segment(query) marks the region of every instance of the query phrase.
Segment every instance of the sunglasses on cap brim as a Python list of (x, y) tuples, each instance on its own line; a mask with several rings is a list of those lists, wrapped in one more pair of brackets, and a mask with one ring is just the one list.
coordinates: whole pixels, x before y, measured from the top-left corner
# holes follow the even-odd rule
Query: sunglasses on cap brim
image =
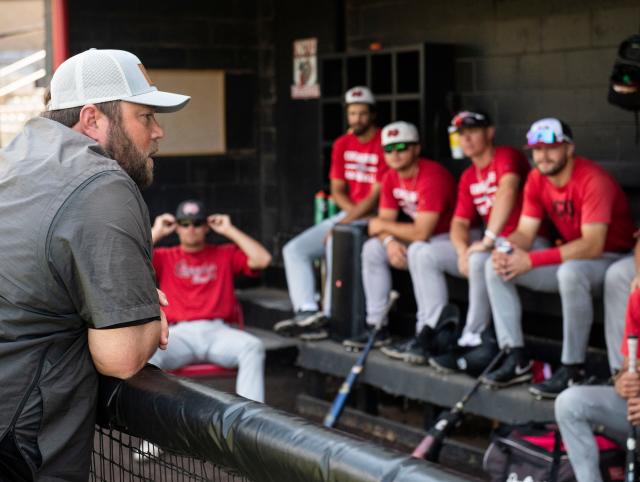
[(385, 152), (390, 153), (394, 151), (401, 152), (405, 151), (406, 150), (410, 147), (411, 143), (401, 142), (399, 143), (388, 144), (383, 147), (383, 148)]
[(550, 129), (540, 129), (535, 131), (531, 131), (527, 133), (527, 146), (524, 148), (533, 148), (547, 146), (549, 147), (559, 145), (563, 143), (572, 143), (572, 139), (563, 134), (559, 134)]
[(458, 114), (452, 119), (452, 125), (458, 128), (467, 127), (479, 127), (486, 124), (486, 116), (482, 114), (465, 111)]
[(181, 221), (177, 221), (177, 224), (182, 227), (190, 227), (188, 226), (200, 227), (204, 225), (206, 221), (202, 220), (179, 220)]

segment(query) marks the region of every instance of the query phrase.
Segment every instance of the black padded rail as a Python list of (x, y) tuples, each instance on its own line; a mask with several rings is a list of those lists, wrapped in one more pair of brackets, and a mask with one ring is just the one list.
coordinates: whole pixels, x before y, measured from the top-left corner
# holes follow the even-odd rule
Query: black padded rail
[(259, 403), (217, 391), (189, 380), (168, 375), (149, 366), (125, 382), (105, 377), (101, 378), (98, 424), (146, 439), (168, 449), (204, 459), (217, 464), (238, 470), (253, 481), (316, 481), (355, 482), (366, 481), (461, 482), (465, 479), (428, 463), (375, 445), (369, 442), (334, 431)]

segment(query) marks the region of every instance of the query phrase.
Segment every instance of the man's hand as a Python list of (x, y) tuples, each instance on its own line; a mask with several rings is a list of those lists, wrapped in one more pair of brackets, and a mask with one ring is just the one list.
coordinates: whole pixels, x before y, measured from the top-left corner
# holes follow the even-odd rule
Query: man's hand
[(386, 250), (388, 258), (390, 263), (394, 268), (401, 269), (407, 269), (408, 266), (407, 261), (407, 247), (402, 243), (396, 240), (391, 240), (387, 245)]
[(233, 226), (230, 219), (229, 215), (218, 214), (214, 214), (207, 217), (207, 222), (211, 230), (221, 235), (227, 235), (229, 231)]
[(152, 229), (152, 238), (154, 243), (167, 236), (171, 234), (175, 231), (176, 227), (176, 219), (172, 214), (166, 213), (155, 218), (154, 223)]
[(468, 261), (469, 259), (468, 254), (468, 250), (464, 251), (458, 253), (457, 259), (458, 269), (462, 275), (468, 278), (469, 274), (469, 265)]
[(623, 398), (628, 399), (636, 397), (640, 397), (640, 375), (637, 373), (633, 373), (625, 371), (616, 378), (615, 385), (615, 389), (619, 396)]
[(630, 423), (635, 426), (640, 426), (640, 398), (636, 396), (628, 399), (627, 402), (627, 416)]
[(505, 281), (509, 281), (516, 277), (529, 271), (532, 267), (528, 252), (521, 249), (516, 246), (513, 246), (513, 253), (510, 254), (504, 253), (494, 250), (492, 254), (492, 262), (494, 269)]
[(631, 283), (631, 290), (632, 292), (637, 289), (640, 288), (640, 273), (638, 274), (636, 274)]
[[(160, 319), (161, 325), (161, 329), (158, 347), (163, 350), (167, 350), (169, 335), (168, 322), (165, 313), (161, 308), (161, 315)], [(157, 288), (160, 306), (165, 307), (169, 305), (168, 300), (164, 292)]]

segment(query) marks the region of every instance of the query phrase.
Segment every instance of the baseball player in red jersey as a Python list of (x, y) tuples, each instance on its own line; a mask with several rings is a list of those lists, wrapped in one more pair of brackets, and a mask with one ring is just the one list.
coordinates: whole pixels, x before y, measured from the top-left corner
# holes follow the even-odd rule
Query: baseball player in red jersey
[[(554, 118), (546, 118), (533, 123), (527, 135), (527, 147), (532, 150), (533, 162), (536, 168), (529, 175), (525, 184), (523, 209), (517, 228), (508, 238), (513, 246), (513, 253), (493, 252), (493, 263), (486, 271), (487, 285), (498, 341), (501, 348), (509, 347), (510, 352), (500, 367), (485, 376), (484, 382), (499, 387), (528, 380), (531, 376), (531, 363), (524, 351), (524, 343), (521, 325), (521, 308), (515, 284), (525, 286), (536, 290), (559, 293), (562, 301), (563, 335), (562, 365), (550, 379), (530, 387), (531, 393), (538, 397), (554, 398), (569, 385), (584, 378), (584, 365), (590, 330), (593, 318), (592, 292), (602, 289), (605, 273), (610, 264), (630, 251), (634, 243), (633, 237), (634, 227), (628, 202), (622, 189), (608, 173), (594, 162), (576, 155), (571, 129), (563, 122)], [(531, 251), (532, 243), (545, 218), (551, 222), (560, 235), (562, 245)]]
[[(378, 216), (369, 221), (369, 233), (372, 237), (364, 244), (362, 253), (363, 277), (367, 313), (366, 320), (369, 327), (384, 326), (387, 321), (384, 316), (391, 285), (391, 267), (411, 270), (414, 249), (422, 243), (448, 237), (449, 225), (455, 204), (455, 183), (451, 174), (440, 163), (420, 157), (419, 135), (415, 125), (400, 121), (387, 125), (382, 132), (382, 141), (385, 152), (385, 161), (391, 169), (383, 176)], [(396, 346), (383, 348), (383, 353), (396, 358), (410, 351), (419, 351), (425, 341), (421, 336), (424, 326), (417, 324), (415, 337)], [(362, 348), (370, 335), (366, 333), (343, 342), (345, 347), (352, 350)], [(386, 330), (382, 328), (377, 339), (377, 346), (388, 345), (389, 338)], [(401, 222), (398, 218), (401, 211), (409, 221)]]
[[(380, 131), (375, 125), (375, 98), (367, 87), (354, 87), (345, 93), (346, 110), (349, 132), (335, 140), (333, 145), (330, 174), (332, 195), (341, 212), (299, 234), (284, 246), (283, 255), (289, 292), (295, 314), (293, 318), (276, 323), (273, 328), (276, 332), (287, 335), (301, 335), (302, 339), (312, 340), (327, 337), (327, 332), (322, 327), (326, 324), (331, 308), (330, 290), (332, 245), (330, 231), (336, 223), (345, 223), (361, 222), (375, 211), (379, 195), (379, 181), (386, 170), (380, 139)], [(326, 255), (327, 274), (322, 312), (316, 300), (316, 288), (312, 262)]]

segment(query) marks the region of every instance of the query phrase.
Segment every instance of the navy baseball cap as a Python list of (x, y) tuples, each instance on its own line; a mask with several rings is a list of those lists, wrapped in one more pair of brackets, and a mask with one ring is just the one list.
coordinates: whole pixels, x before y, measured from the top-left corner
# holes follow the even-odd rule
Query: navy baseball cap
[(487, 127), (493, 125), (492, 121), (487, 113), (480, 111), (470, 111), (466, 110), (460, 112), (454, 116), (451, 122), (451, 126), (455, 128), (456, 131), (466, 128)]

